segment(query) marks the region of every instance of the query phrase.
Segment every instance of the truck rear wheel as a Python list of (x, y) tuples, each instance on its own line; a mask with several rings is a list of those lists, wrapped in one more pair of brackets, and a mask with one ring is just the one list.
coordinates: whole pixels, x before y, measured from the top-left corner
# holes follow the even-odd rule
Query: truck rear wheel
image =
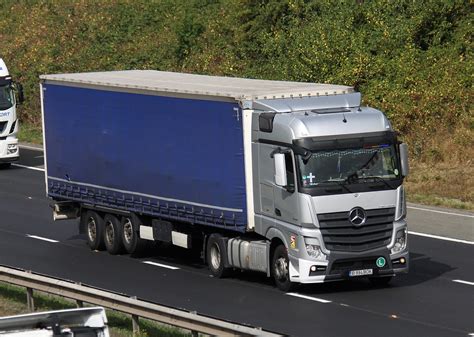
[(290, 281), (289, 268), (289, 261), (286, 247), (281, 244), (275, 248), (273, 253), (271, 269), (276, 285), (281, 291), (288, 292), (292, 290), (296, 287), (296, 284)]
[(137, 217), (129, 217), (127, 216), (122, 218), (121, 225), (121, 238), (123, 246), (128, 254), (138, 254), (142, 253), (145, 248), (146, 244), (145, 240), (139, 238), (139, 230), (140, 222)]
[(228, 272), (228, 268), (225, 267), (226, 255), (226, 250), (225, 243), (222, 236), (219, 234), (212, 234), (209, 238), (206, 247), (206, 260), (212, 275), (216, 277), (221, 278), (226, 276)]
[(91, 211), (87, 211), (85, 218), (85, 226), (87, 241), (87, 243), (92, 250), (102, 250), (104, 245), (103, 235), (104, 231), (104, 223), (103, 219), (97, 212)]
[(113, 255), (121, 253), (123, 249), (122, 239), (121, 235), (122, 231), (122, 225), (115, 215), (108, 214), (104, 217), (104, 238), (105, 246), (108, 252)]

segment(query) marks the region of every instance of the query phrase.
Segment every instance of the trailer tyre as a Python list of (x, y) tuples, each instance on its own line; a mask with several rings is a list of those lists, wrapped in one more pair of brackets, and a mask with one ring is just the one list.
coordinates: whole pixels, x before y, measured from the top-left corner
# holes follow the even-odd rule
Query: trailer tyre
[(221, 278), (225, 277), (228, 273), (229, 269), (225, 267), (226, 255), (226, 251), (225, 242), (220, 234), (212, 234), (209, 238), (207, 243), (206, 250), (206, 260), (212, 275), (216, 277)]
[(128, 254), (132, 254), (139, 255), (143, 253), (146, 247), (146, 242), (139, 237), (139, 227), (141, 223), (137, 217), (132, 216), (130, 217), (127, 216), (122, 218), (121, 225), (121, 238), (123, 246), (125, 250)]
[(104, 242), (103, 238), (104, 232), (104, 221), (102, 217), (96, 212), (92, 211), (87, 211), (85, 218), (85, 230), (87, 239), (87, 243), (92, 250), (103, 250), (104, 246)]
[(120, 253), (123, 251), (122, 234), (122, 225), (115, 215), (107, 214), (104, 218), (104, 239), (106, 250), (111, 254), (115, 255)]
[(296, 284), (290, 281), (289, 270), (289, 261), (286, 247), (281, 244), (275, 248), (272, 259), (272, 263), (271, 267), (273, 277), (276, 285), (281, 291), (288, 292), (296, 288)]

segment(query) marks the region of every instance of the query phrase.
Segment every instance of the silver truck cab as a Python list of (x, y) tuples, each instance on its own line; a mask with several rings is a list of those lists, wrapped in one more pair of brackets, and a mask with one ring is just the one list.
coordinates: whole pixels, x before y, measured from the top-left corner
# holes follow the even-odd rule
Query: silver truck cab
[(408, 272), (407, 230), (405, 197), (402, 182), (408, 172), (406, 144), (399, 143), (389, 121), (383, 113), (373, 108), (360, 106), (360, 93), (351, 92), (343, 95), (324, 96), (293, 99), (263, 100), (251, 102), (252, 114), (252, 142), (253, 180), (255, 207), (255, 231), (270, 240), (273, 248), (284, 245), (288, 251), (276, 255), (272, 248), (269, 256), (271, 271), (279, 288), (288, 291), (294, 283), (316, 283), (367, 276), (376, 284), (386, 284), (394, 274)]

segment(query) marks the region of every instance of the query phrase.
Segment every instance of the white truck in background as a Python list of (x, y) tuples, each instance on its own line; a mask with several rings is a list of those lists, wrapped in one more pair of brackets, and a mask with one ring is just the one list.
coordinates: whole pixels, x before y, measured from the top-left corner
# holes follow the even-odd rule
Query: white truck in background
[(16, 110), (17, 105), (22, 103), (24, 99), (22, 85), (13, 81), (11, 76), (4, 61), (0, 57), (0, 168), (6, 167), (10, 166), (11, 162), (15, 161), (19, 159), (19, 151), (17, 133), (18, 135), (18, 118)]
[(69, 309), (43, 312), (38, 312), (27, 314), (0, 318), (0, 335), (14, 337), (57, 337), (61, 336), (66, 337), (109, 337), (108, 322), (104, 308), (100, 307), (88, 307), (86, 308)]

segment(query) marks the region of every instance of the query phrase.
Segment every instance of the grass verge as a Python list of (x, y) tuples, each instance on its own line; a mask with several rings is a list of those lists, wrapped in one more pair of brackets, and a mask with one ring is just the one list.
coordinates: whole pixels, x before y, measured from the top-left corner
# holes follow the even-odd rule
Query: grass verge
[(19, 132), (18, 137), (21, 142), (27, 143), (38, 144), (42, 144), (43, 142), (42, 134), (42, 130), (41, 126), (38, 126), (26, 123), (20, 123), (19, 128)]
[[(26, 292), (24, 288), (19, 287), (4, 283), (0, 283), (0, 317), (23, 314), (29, 313), (26, 306)], [(180, 329), (164, 325), (144, 319), (140, 319), (140, 333), (136, 336), (143, 337), (153, 337), (170, 336), (175, 337), (190, 336), (190, 334)], [(107, 310), (107, 315), (110, 332), (112, 337), (125, 337), (132, 336), (132, 323), (131, 318), (127, 315), (117, 312), (111, 310)], [(37, 292), (34, 295), (36, 311), (43, 311), (67, 309), (76, 307), (73, 301), (56, 296)]]

